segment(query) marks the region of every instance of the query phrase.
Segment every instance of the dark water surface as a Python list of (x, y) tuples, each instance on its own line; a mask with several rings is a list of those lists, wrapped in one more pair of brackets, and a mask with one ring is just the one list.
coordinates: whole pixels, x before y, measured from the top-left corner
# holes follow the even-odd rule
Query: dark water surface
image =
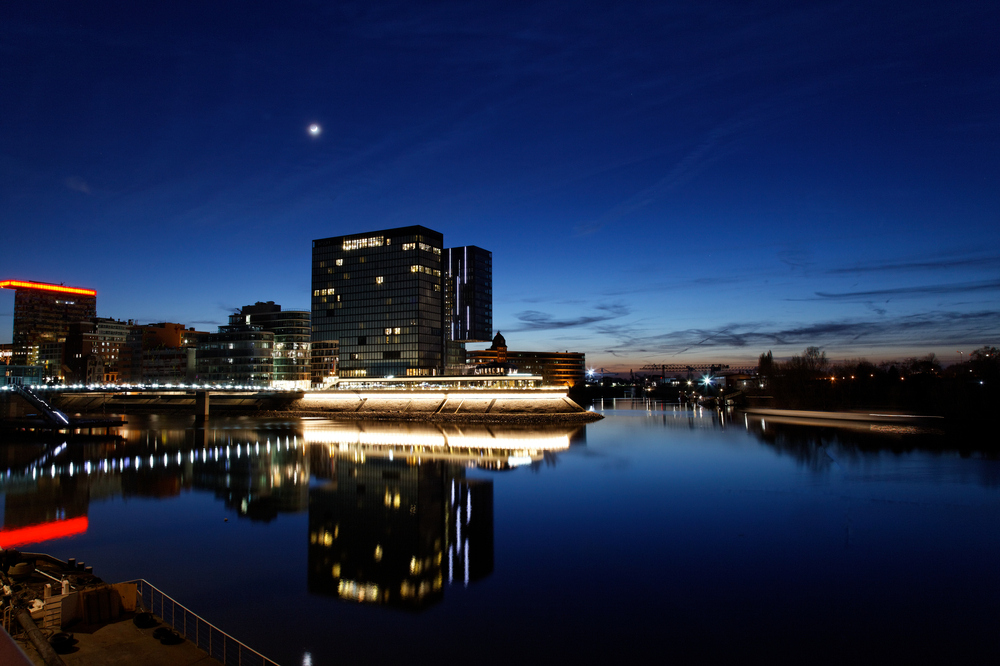
[(1, 545), (84, 560), (108, 581), (145, 578), (189, 608), (283, 665), (461, 661), (478, 663), (611, 662), (649, 658), (659, 661), (741, 663), (996, 663), (1000, 649), (1000, 460), (971, 443), (896, 433), (794, 426), (669, 408), (663, 412), (608, 410), (606, 420), (585, 427), (515, 428), (295, 420), (213, 419), (207, 430), (196, 430), (188, 419), (132, 416), (124, 439), (0, 445)]

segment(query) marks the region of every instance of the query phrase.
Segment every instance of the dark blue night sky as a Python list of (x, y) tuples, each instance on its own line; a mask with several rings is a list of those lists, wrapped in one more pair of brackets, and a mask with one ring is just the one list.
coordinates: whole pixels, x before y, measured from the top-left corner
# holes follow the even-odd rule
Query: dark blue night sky
[[(309, 308), (311, 239), (418, 223), (441, 231), (448, 245), (478, 244), (494, 254), (494, 322), (512, 348), (585, 351), (589, 365), (628, 370), (648, 362), (749, 361), (771, 348), (779, 358), (819, 345), (832, 358), (891, 358), (935, 352), (945, 361), (1000, 338), (1000, 9), (996, 2), (475, 3), (9, 2), (0, 21), (0, 215), (4, 248), (0, 277), (58, 282), (98, 289), (98, 315), (149, 322), (170, 320), (213, 332), (234, 308), (263, 299), (301, 310)], [(0, 291), (0, 341), (10, 342), (13, 292)]]

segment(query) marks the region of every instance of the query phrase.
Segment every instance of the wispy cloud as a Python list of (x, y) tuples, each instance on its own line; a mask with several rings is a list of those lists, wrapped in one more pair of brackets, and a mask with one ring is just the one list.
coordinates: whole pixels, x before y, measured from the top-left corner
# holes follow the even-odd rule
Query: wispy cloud
[(824, 292), (816, 292), (816, 298), (804, 299), (788, 299), (792, 300), (848, 300), (880, 298), (915, 297), (1000, 290), (1000, 279), (987, 281), (958, 283), (938, 285), (926, 285), (911, 287), (901, 287), (885, 289), (836, 293)]
[(648, 282), (644, 281), (636, 284), (621, 288), (605, 290), (598, 292), (602, 297), (617, 297), (634, 294), (647, 293), (661, 293), (667, 291), (688, 291), (694, 288), (713, 288), (730, 285), (745, 284), (751, 277), (755, 278), (760, 276), (754, 275), (736, 275), (732, 276), (711, 276), (688, 279), (679, 279), (666, 282), (662, 281)]
[(779, 261), (793, 269), (805, 270), (809, 268), (814, 264), (810, 251), (799, 249), (790, 249), (781, 251), (777, 254)]
[(580, 327), (611, 320), (628, 315), (631, 311), (627, 306), (616, 304), (600, 305), (595, 308), (601, 313), (571, 318), (558, 318), (548, 313), (532, 310), (520, 312), (516, 316), (522, 325), (512, 330), (516, 332), (521, 331), (537, 331), (562, 329)]
[(605, 326), (602, 331), (615, 339), (617, 343), (605, 351), (616, 356), (655, 355), (661, 358), (683, 355), (690, 352), (732, 350), (778, 346), (813, 345), (844, 349), (861, 346), (882, 348), (917, 344), (926, 347), (942, 344), (977, 345), (995, 342), (1000, 328), (1000, 311), (981, 311), (965, 313), (949, 311), (935, 311), (917, 314), (882, 318), (877, 320), (857, 319), (832, 320), (800, 325), (778, 325), (761, 322), (732, 323), (713, 328), (688, 328), (648, 336), (628, 326)]
[(882, 272), (908, 271), (945, 270), (971, 268), (1000, 268), (1000, 256), (988, 256), (984, 257), (971, 257), (905, 262), (889, 262), (865, 264), (861, 264), (854, 266), (831, 269), (826, 272), (832, 275), (841, 275), (864, 274)]
[(78, 176), (72, 176), (65, 179), (64, 184), (68, 189), (85, 194), (90, 194), (91, 192), (89, 185), (84, 179)]
[(756, 123), (762, 111), (754, 109), (721, 123), (707, 132), (698, 143), (679, 159), (662, 178), (651, 185), (637, 192), (612, 208), (596, 219), (579, 224), (575, 230), (578, 235), (587, 235), (595, 233), (610, 223), (617, 222), (634, 212), (638, 211), (682, 185), (692, 180), (715, 162), (736, 149), (731, 145), (745, 130), (749, 126)]

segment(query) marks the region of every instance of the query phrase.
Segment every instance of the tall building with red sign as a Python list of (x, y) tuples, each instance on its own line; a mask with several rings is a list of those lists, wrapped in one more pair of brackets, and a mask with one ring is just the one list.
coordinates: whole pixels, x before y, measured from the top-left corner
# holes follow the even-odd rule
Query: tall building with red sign
[(71, 324), (92, 320), (96, 315), (96, 290), (20, 280), (2, 280), (0, 287), (15, 290), (15, 302), (13, 322), (13, 347), (12, 366), (42, 366), (45, 381), (57, 381), (63, 377), (64, 347)]

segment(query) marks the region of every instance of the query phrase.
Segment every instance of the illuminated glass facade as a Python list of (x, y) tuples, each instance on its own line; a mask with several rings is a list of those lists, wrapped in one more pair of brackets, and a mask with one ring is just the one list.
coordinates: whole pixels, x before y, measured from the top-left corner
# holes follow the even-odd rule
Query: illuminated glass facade
[(467, 363), (471, 366), (505, 363), (523, 373), (542, 376), (545, 385), (574, 387), (583, 384), (586, 370), (585, 354), (581, 352), (564, 352), (505, 351), (505, 360), (499, 361), (501, 354), (497, 349), (492, 348), (484, 350), (471, 351), (467, 353)]
[(311, 383), (310, 320), (310, 313), (306, 311), (287, 310), (282, 311), (281, 306), (271, 301), (244, 306), (238, 314), (230, 315), (230, 326), (243, 324), (274, 333), (272, 380), (271, 385), (278, 388), (289, 388), (308, 389)]
[(343, 377), (427, 376), (442, 374), (444, 336), (442, 235), (421, 225), (314, 240), (312, 280), (312, 343), (339, 341), (338, 373)]
[(445, 250), (445, 263), (447, 275), (446, 308), (446, 330), (449, 340), (457, 342), (484, 342), (492, 339), (492, 253), (476, 246), (464, 246)]

